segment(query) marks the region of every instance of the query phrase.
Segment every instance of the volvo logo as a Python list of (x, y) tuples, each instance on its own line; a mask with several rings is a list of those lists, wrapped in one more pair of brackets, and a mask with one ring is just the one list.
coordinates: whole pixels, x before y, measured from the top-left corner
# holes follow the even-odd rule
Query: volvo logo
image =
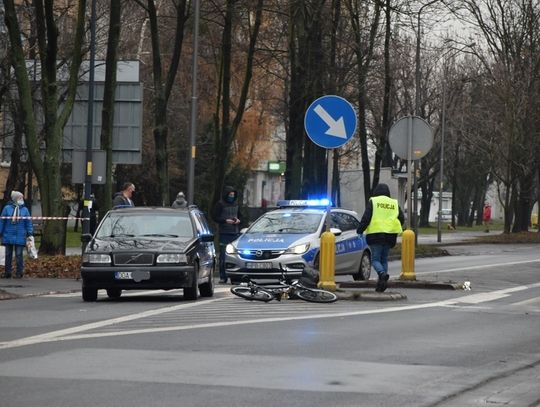
[(256, 257), (262, 257), (263, 253), (263, 251), (261, 250), (257, 250), (255, 253)]

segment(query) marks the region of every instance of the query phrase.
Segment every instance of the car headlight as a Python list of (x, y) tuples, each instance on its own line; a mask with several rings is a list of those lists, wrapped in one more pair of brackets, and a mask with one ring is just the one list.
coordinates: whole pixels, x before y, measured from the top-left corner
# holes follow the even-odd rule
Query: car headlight
[(84, 263), (91, 263), (106, 264), (110, 264), (111, 262), (111, 258), (109, 254), (84, 254), (82, 259)]
[(235, 247), (231, 244), (227, 244), (225, 250), (227, 254), (235, 254), (237, 251)]
[(156, 260), (157, 263), (187, 263), (187, 256), (184, 254), (174, 254), (170, 253), (172, 254), (159, 254)]
[(301, 254), (306, 253), (310, 246), (308, 242), (304, 244), (293, 246), (291, 247), (286, 250), (286, 253), (293, 254)]

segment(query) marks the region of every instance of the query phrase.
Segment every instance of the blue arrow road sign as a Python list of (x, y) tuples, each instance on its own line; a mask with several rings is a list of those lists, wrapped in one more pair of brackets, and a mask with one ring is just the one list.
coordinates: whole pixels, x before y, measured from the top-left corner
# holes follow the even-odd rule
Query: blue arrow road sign
[(330, 149), (340, 147), (349, 141), (355, 133), (357, 125), (357, 118), (356, 113), (351, 103), (341, 97), (333, 95), (328, 95), (316, 99), (309, 107), (306, 112), (304, 120), (304, 124), (306, 132), (310, 139), (316, 144), (321, 147)]

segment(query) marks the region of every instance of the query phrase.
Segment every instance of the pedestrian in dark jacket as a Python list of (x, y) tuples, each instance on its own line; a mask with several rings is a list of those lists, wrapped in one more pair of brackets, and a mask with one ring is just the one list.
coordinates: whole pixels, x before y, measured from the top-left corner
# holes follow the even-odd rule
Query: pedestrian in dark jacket
[(98, 223), (98, 213), (99, 209), (97, 201), (94, 194), (91, 194), (90, 198), (91, 202), (91, 206), (89, 209), (89, 224), (90, 234), (92, 234), (93, 235), (96, 230)]
[(388, 185), (380, 182), (374, 189), (361, 220), (357, 233), (362, 234), (365, 230), (367, 242), (371, 250), (372, 264), (378, 275), (378, 280), (376, 290), (378, 292), (384, 292), (387, 287), (387, 282), (389, 278), (388, 269), (388, 257), (390, 249), (396, 245), (397, 235), (402, 232), (402, 228), (404, 223), (404, 215), (397, 201), (391, 198)]
[(131, 199), (132, 195), (135, 190), (134, 183), (127, 182), (123, 184), (121, 191), (115, 194), (112, 204), (112, 208), (124, 207), (135, 206)]
[(186, 208), (187, 206), (187, 201), (186, 201), (184, 193), (181, 191), (177, 194), (175, 201), (172, 203), (171, 207), (174, 208)]
[(33, 227), (29, 212), (24, 203), (24, 197), (22, 193), (14, 190), (11, 194), (11, 201), (6, 204), (2, 211), (0, 218), (0, 237), (5, 248), (5, 271), (1, 278), (11, 278), (12, 272), (13, 250), (15, 250), (16, 260), (16, 273), (15, 278), (23, 278), (24, 268), (23, 251), (26, 245), (26, 238), (33, 235)]
[(237, 192), (232, 186), (225, 186), (222, 198), (215, 205), (212, 212), (212, 219), (218, 224), (219, 232), (220, 253), (219, 261), (220, 283), (227, 283), (227, 277), (225, 269), (225, 249), (226, 245), (232, 242), (238, 237), (239, 233), (240, 218), (238, 202), (237, 201)]

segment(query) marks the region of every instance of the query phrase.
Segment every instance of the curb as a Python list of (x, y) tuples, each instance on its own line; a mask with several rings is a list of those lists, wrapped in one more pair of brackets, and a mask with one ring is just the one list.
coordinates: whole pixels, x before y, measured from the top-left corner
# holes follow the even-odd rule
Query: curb
[(1, 289), (0, 290), (0, 300), (6, 300), (19, 298), (21, 297), (17, 295), (6, 291)]
[[(428, 289), (451, 290), (460, 290), (464, 288), (464, 283), (417, 280), (408, 280), (390, 279), (387, 283), (387, 288), (413, 288)], [(339, 289), (346, 288), (352, 289), (363, 288), (372, 288), (376, 287), (376, 280), (370, 280), (366, 281), (359, 281), (339, 283)]]
[(396, 292), (390, 292), (386, 291), (381, 293), (373, 291), (369, 291), (354, 289), (349, 289), (345, 290), (339, 287), (335, 292), (339, 300), (364, 301), (380, 301), (378, 302), (387, 301), (406, 300), (407, 296), (404, 294)]

